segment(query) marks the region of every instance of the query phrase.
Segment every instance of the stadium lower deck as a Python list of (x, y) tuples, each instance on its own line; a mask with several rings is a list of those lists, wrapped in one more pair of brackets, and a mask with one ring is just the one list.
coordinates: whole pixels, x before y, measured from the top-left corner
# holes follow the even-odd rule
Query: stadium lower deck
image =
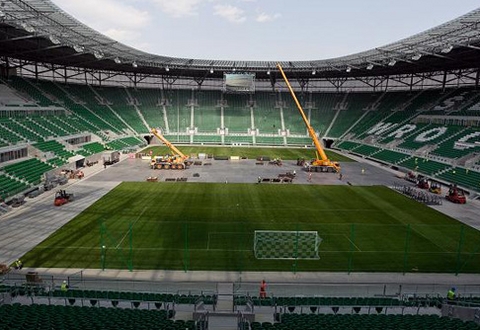
[[(268, 280), (268, 296), (348, 296), (354, 294), (358, 296), (413, 294), (443, 294), (454, 284), (462, 294), (480, 293), (480, 276), (476, 274), (431, 274), (409, 273), (405, 274), (375, 273), (348, 273), (241, 272), (166, 271), (162, 270), (142, 271), (87, 269), (26, 268), (20, 271), (12, 270), (4, 279), (5, 283), (22, 279), (29, 272), (37, 272), (43, 278), (48, 278), (55, 287), (65, 279), (71, 280), (73, 287), (104, 290), (107, 285), (119, 290), (133, 288), (143, 290), (155, 289), (181, 293), (194, 292), (218, 292), (222, 286), (241, 294), (256, 296), (261, 279)], [(53, 191), (47, 192), (34, 199), (28, 199), (25, 205), (0, 218), (0, 253), (3, 263), (10, 263), (34, 247), (55, 231), (123, 181), (145, 181), (148, 177), (156, 176), (160, 182), (168, 179), (187, 178), (188, 182), (257, 183), (258, 177), (264, 178), (275, 177), (279, 174), (296, 171), (296, 177), (292, 184), (357, 185), (383, 185), (390, 186), (395, 182), (403, 182), (400, 173), (364, 160), (342, 164), (342, 181), (337, 174), (323, 173), (313, 173), (311, 177), (297, 166), (294, 161), (285, 161), (282, 167), (271, 165), (257, 165), (255, 160), (241, 160), (235, 161), (211, 160), (209, 166), (192, 166), (184, 171), (150, 170), (148, 160), (131, 159), (122, 154), (122, 161), (105, 169), (101, 164), (85, 169), (85, 178), (81, 180), (70, 180), (65, 189), (75, 194), (75, 201), (59, 208), (53, 206)], [(446, 202), (434, 208), (476, 228), (480, 228), (480, 206), (478, 201), (470, 201), (465, 207)], [(255, 312), (257, 322), (274, 322), (272, 307), (258, 307)], [(176, 318), (188, 320), (192, 317), (192, 308), (178, 305)], [(412, 313), (422, 313), (440, 315), (440, 309), (427, 307), (421, 310), (412, 309)], [(214, 321), (222, 324), (215, 328), (210, 321), (210, 329), (229, 329), (225, 325), (228, 319)], [(49, 300), (53, 304), (67, 304), (64, 298)], [(29, 299), (19, 297), (16, 301), (30, 303)], [(81, 273), (81, 280), (77, 283), (73, 279)], [(333, 313), (330, 308), (318, 312)], [(150, 308), (149, 304), (141, 308)]]

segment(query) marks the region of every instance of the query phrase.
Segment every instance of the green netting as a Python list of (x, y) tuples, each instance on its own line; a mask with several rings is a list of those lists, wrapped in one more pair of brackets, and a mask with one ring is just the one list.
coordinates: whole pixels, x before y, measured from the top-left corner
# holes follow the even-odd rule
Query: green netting
[(317, 231), (277, 231), (260, 230), (255, 231), (254, 242), (254, 251), (256, 259), (319, 259), (318, 249), (321, 241)]

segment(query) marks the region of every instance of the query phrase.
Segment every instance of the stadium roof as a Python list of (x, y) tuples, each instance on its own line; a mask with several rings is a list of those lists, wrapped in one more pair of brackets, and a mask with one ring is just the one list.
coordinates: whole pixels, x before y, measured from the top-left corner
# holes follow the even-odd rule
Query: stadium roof
[[(270, 71), (275, 69), (276, 61), (239, 61), (207, 59), (193, 59), (150, 54), (125, 45), (103, 35), (80, 22), (48, 0), (0, 0), (0, 56), (18, 59), (80, 68), (194, 77), (221, 77), (224, 71), (242, 71), (255, 72), (258, 78), (268, 79)], [(480, 8), (449, 22), (402, 40), (377, 48), (343, 57), (305, 61), (281, 61), (285, 71), (294, 72), (297, 78), (329, 78), (391, 75), (440, 71), (480, 67)]]

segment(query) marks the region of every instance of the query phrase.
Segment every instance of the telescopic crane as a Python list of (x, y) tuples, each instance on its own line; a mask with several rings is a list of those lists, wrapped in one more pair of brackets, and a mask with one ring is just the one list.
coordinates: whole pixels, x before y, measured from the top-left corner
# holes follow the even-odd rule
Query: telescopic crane
[(308, 164), (308, 168), (310, 171), (321, 172), (340, 172), (341, 168), (338, 162), (331, 161), (327, 156), (317, 137), (315, 132), (304, 112), (302, 107), (299, 102), (279, 62), (276, 65), (280, 72), (286, 84), (297, 107), (300, 113), (310, 135), (313, 141), (314, 145), (316, 149), (316, 159), (314, 159)]
[(172, 151), (173, 155), (158, 156), (152, 157), (151, 165), (152, 169), (184, 169), (190, 164), (187, 160), (189, 157), (184, 154), (176, 147), (169, 141), (158, 131), (153, 127), (150, 132), (159, 139)]

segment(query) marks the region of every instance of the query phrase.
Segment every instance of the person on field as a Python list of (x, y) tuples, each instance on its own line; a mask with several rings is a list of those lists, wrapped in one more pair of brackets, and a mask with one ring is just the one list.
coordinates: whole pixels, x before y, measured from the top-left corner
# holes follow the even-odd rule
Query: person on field
[(261, 284), (260, 285), (260, 298), (266, 298), (266, 289), (267, 285), (265, 281), (266, 280), (262, 280)]

